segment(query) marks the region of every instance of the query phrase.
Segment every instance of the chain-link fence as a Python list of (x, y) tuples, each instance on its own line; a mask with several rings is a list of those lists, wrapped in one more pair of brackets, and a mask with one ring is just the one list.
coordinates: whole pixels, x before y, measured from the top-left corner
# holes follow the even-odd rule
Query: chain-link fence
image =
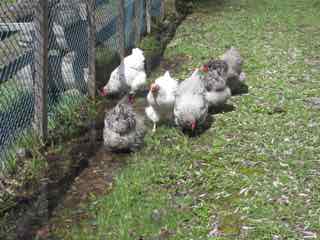
[[(121, 47), (118, 36), (119, 30), (119, 0), (1, 0), (0, 7), (0, 165), (4, 164), (6, 159), (13, 156), (15, 143), (29, 132), (36, 130), (42, 135), (50, 125), (59, 105), (66, 97), (70, 99), (68, 106), (72, 103), (77, 103), (89, 94), (90, 66), (95, 59), (90, 58), (90, 48), (101, 45), (117, 53)], [(123, 0), (124, 19), (123, 23), (125, 36), (123, 45), (127, 48), (134, 46), (136, 36), (142, 34), (146, 28), (146, 7), (148, 0)], [(161, 0), (151, 0), (151, 16), (160, 16)], [(90, 16), (94, 16), (95, 43), (90, 45), (90, 26)]]

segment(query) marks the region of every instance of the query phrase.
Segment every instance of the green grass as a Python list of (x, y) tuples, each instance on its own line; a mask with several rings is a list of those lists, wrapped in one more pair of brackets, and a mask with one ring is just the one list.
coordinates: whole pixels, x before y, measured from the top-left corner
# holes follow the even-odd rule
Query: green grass
[(16, 0), (3, 0), (3, 2), (1, 3), (6, 4), (11, 4), (16, 3)]
[[(226, 46), (233, 45), (240, 49), (245, 61), (244, 69), (248, 77), (249, 95), (231, 97), (230, 103), (236, 107), (234, 111), (215, 115), (215, 121), (210, 129), (197, 138), (189, 138), (173, 128), (162, 126), (155, 135), (148, 135), (146, 139), (146, 147), (140, 152), (129, 157), (130, 164), (123, 171), (116, 180), (113, 192), (109, 195), (95, 198), (88, 204), (77, 210), (87, 212), (90, 218), (72, 226), (68, 225), (69, 218), (59, 220), (67, 227), (54, 230), (65, 239), (159, 239), (159, 235), (169, 235), (168, 239), (299, 239), (316, 233), (320, 236), (319, 202), (320, 198), (319, 157), (320, 111), (309, 108), (305, 103), (305, 99), (320, 95), (319, 43), (320, 39), (320, 4), (314, 0), (270, 0), (266, 1), (242, 0), (207, 1), (196, 3), (196, 10), (179, 28), (175, 37), (166, 50), (164, 57), (171, 60), (183, 55), (189, 59), (174, 76), (182, 80), (194, 68), (210, 57), (216, 57), (223, 53)], [(160, 221), (156, 222), (150, 218), (151, 212), (156, 209), (162, 212)], [(208, 236), (217, 224), (221, 237)], [(283, 108), (283, 113), (277, 113), (274, 108)], [(154, 76), (164, 71), (160, 69)]]

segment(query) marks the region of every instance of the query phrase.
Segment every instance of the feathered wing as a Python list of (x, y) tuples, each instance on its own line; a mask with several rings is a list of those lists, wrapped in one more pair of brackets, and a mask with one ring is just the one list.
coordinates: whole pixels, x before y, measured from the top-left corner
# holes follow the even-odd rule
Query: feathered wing
[(215, 60), (211, 59), (207, 64), (207, 65), (209, 69), (208, 73), (204, 76), (204, 81), (206, 90), (209, 91), (213, 91), (211, 90), (217, 91), (224, 90), (226, 86), (226, 82), (228, 71), (228, 66), (226, 62), (222, 60)]
[(136, 116), (136, 125), (134, 129), (129, 133), (127, 137), (128, 143), (128, 148), (132, 151), (136, 151), (140, 149), (143, 146), (144, 142), (144, 138), (146, 133), (146, 129), (144, 124), (144, 120), (141, 116), (137, 115)]
[(207, 74), (207, 75), (204, 79), (205, 89), (208, 91), (215, 91), (224, 90), (226, 86), (226, 79), (218, 74), (216, 71), (212, 71)]
[(128, 79), (128, 80), (127, 84), (131, 87), (131, 91), (134, 92), (134, 93), (143, 88), (147, 85), (147, 80), (146, 82), (147, 77), (145, 72), (144, 71), (140, 71), (136, 73), (136, 75), (132, 78)]
[(123, 144), (123, 142), (121, 136), (117, 133), (111, 130), (110, 128), (106, 127), (105, 127), (103, 131), (104, 141), (104, 148), (105, 146), (106, 150), (110, 150), (109, 151), (121, 149), (125, 147)]
[(105, 126), (114, 132), (121, 135), (125, 134), (130, 131), (131, 128), (135, 127), (135, 115), (130, 106), (126, 104), (120, 103), (118, 103), (115, 107), (106, 114), (105, 121)]
[(145, 110), (146, 115), (151, 121), (156, 123), (160, 121), (160, 117), (159, 115), (152, 106), (148, 106)]
[(225, 104), (227, 100), (231, 97), (231, 92), (229, 87), (227, 87), (223, 90), (219, 91), (210, 91), (206, 93), (206, 99), (208, 102), (210, 107), (211, 106), (219, 106)]
[(137, 149), (143, 142), (145, 131), (143, 119), (135, 113), (130, 105), (123, 103), (127, 97), (124, 97), (117, 106), (107, 113), (105, 119), (105, 124), (103, 132), (104, 140), (104, 144), (106, 149), (114, 151), (131, 150)]
[(120, 94), (125, 91), (126, 91), (127, 87), (126, 83), (125, 82), (125, 75), (121, 72), (125, 69), (123, 68), (122, 70), (123, 65), (120, 64), (117, 68), (113, 70), (110, 76), (108, 83), (106, 84), (104, 88), (107, 90), (108, 94), (112, 95), (116, 95)]

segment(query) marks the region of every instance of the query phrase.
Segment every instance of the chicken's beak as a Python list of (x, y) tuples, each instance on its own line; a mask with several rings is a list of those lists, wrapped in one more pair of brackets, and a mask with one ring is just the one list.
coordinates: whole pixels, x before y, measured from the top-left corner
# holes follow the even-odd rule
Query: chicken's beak
[(191, 125), (191, 128), (193, 132), (196, 128), (196, 121), (193, 121)]
[(107, 96), (107, 90), (104, 88), (103, 87), (100, 91), (100, 95), (104, 97)]

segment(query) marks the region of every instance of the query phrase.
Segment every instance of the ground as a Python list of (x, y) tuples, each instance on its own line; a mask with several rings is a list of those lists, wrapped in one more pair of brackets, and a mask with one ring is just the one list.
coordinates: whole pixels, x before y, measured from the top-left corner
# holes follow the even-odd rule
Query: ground
[(320, 198), (319, 158), (320, 114), (318, 103), (313, 98), (320, 97), (320, 14), (320, 3), (315, 0), (259, 0), (235, 0), (215, 1), (203, 0), (196, 4), (194, 13), (188, 16), (179, 28), (176, 35), (165, 52), (163, 63), (150, 79), (153, 79), (169, 67), (176, 78), (183, 79), (197, 66), (212, 57), (219, 57), (231, 44), (239, 49), (245, 60), (244, 69), (247, 75), (248, 94), (234, 96), (229, 102), (228, 110), (213, 115), (214, 121), (208, 130), (196, 137), (188, 137), (172, 126), (161, 125), (155, 134), (149, 133), (145, 139), (146, 147), (140, 152), (118, 160), (126, 162), (125, 166), (106, 189), (104, 195), (92, 193), (89, 200), (57, 215), (53, 223), (53, 233), (65, 239), (313, 239), (320, 238), (319, 202)]

